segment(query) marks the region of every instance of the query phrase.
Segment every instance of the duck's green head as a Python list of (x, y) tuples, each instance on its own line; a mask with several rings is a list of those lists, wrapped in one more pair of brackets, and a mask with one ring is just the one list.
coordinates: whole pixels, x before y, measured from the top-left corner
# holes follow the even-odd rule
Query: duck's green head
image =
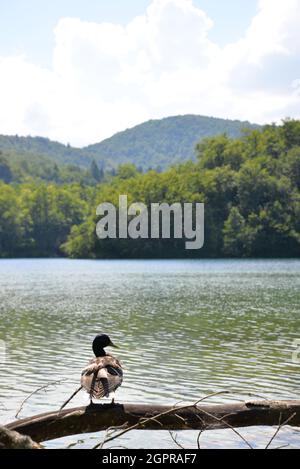
[(95, 337), (95, 338), (93, 342), (93, 351), (96, 357), (99, 357), (105, 355), (104, 348), (109, 347), (119, 348), (111, 341), (111, 340), (109, 336), (105, 334), (100, 334)]

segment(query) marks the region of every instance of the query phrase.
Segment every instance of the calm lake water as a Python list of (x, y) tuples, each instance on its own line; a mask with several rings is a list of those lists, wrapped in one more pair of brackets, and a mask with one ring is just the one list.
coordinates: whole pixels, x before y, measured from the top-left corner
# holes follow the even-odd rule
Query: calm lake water
[[(81, 370), (92, 355), (91, 342), (96, 333), (106, 331), (121, 348), (116, 352), (125, 367), (125, 380), (115, 397), (119, 402), (173, 404), (179, 401), (194, 401), (209, 394), (230, 389), (233, 395), (213, 398), (211, 402), (219, 403), (225, 400), (248, 400), (247, 393), (253, 393), (276, 399), (300, 399), (300, 261), (82, 261), (60, 260), (1, 260), (0, 266), (0, 424), (11, 421), (24, 398), (39, 387), (62, 379), (66, 382), (35, 394), (24, 406), (20, 418), (57, 409), (78, 386)], [(168, 432), (146, 432), (138, 431), (126, 435), (118, 444), (130, 448), (177, 448)], [(245, 447), (244, 443), (230, 430), (205, 432), (202, 437), (203, 448)], [(47, 443), (48, 447), (92, 447), (102, 439), (103, 433), (70, 438)], [(259, 427), (240, 431), (256, 447), (265, 447), (275, 430)], [(300, 448), (300, 433), (289, 427), (282, 430), (272, 447), (289, 444), (293, 448)], [(196, 448), (197, 432), (178, 432), (178, 441), (187, 448)], [(85, 405), (89, 398), (82, 392), (71, 405)], [(299, 363), (297, 363), (296, 343), (299, 339)]]

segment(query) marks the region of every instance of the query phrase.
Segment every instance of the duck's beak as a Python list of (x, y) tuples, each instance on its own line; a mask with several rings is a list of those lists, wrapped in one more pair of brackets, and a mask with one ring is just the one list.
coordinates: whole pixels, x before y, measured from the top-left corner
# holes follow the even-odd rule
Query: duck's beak
[(115, 345), (111, 340), (109, 346), (114, 347), (112, 348), (117, 348), (118, 350), (119, 347)]

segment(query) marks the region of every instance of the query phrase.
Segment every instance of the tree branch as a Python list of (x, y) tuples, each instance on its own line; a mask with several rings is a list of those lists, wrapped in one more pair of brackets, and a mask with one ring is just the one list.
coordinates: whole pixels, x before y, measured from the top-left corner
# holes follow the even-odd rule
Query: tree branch
[(41, 445), (34, 442), (30, 437), (22, 435), (14, 431), (11, 431), (4, 427), (0, 427), (0, 449), (42, 449)]
[(278, 422), (284, 422), (288, 421), (289, 425), (300, 427), (300, 401), (262, 401), (247, 403), (239, 403), (216, 405), (204, 405), (201, 399), (201, 406), (199, 403), (181, 407), (144, 405), (101, 404), (44, 414), (11, 423), (7, 428), (29, 436), (34, 440), (40, 442), (73, 435), (103, 431), (109, 428), (126, 426), (149, 430), (205, 430), (248, 427), (253, 426), (278, 426)]

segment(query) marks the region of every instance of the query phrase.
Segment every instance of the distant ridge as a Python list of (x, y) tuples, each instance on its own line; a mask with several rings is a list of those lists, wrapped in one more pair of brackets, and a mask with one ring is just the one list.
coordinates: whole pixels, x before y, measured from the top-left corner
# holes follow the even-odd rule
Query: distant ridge
[(239, 137), (244, 128), (259, 128), (258, 125), (240, 121), (193, 115), (183, 115), (156, 120), (152, 120), (118, 133), (102, 142), (79, 149), (40, 137), (0, 136), (0, 150), (20, 154), (37, 155), (47, 157), (59, 164), (80, 166), (84, 168), (89, 167), (93, 159), (99, 164), (109, 169), (124, 163), (132, 163), (145, 170), (151, 168), (159, 168), (164, 169), (168, 166), (195, 158), (194, 150), (196, 143), (205, 138), (226, 132), (231, 137)]

